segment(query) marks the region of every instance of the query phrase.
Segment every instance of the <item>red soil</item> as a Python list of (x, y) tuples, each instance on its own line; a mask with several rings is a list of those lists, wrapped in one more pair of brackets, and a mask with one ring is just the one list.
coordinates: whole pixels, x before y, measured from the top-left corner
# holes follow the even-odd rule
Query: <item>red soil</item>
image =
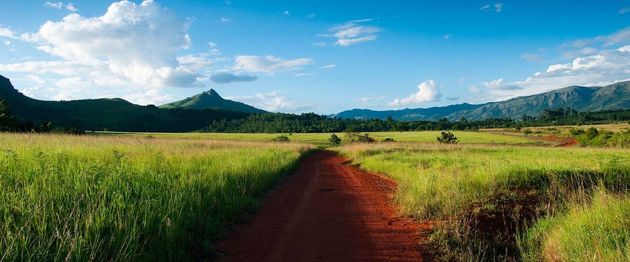
[(578, 144), (578, 142), (575, 138), (571, 137), (562, 137), (554, 135), (547, 135), (540, 138), (544, 141), (556, 143), (556, 146), (561, 147), (569, 147), (574, 146)]
[(323, 151), (310, 156), (303, 160), (296, 172), (287, 178), (285, 182), (267, 196), (257, 214), (252, 217), (250, 223), (238, 225), (228, 240), (220, 242), (217, 249), (225, 255), (221, 258), (226, 261), (422, 261), (427, 248), (420, 245), (429, 226), (398, 215), (392, 203), (393, 194), (396, 186), (394, 182), (381, 176), (363, 172), (346, 164), (347, 160), (331, 152)]

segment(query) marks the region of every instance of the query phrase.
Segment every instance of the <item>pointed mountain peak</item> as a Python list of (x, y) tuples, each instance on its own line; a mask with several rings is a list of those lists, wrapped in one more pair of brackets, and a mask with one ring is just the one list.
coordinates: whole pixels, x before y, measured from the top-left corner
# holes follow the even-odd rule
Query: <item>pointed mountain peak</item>
[(212, 96), (215, 96), (221, 98), (221, 97), (214, 89), (210, 89), (210, 90), (205, 92), (205, 94)]
[(266, 113), (266, 111), (253, 107), (243, 103), (225, 99), (218, 94), (214, 89), (210, 89), (194, 96), (178, 101), (166, 104), (161, 106), (163, 108), (179, 108), (202, 109), (219, 109), (228, 111), (232, 111), (252, 113)]

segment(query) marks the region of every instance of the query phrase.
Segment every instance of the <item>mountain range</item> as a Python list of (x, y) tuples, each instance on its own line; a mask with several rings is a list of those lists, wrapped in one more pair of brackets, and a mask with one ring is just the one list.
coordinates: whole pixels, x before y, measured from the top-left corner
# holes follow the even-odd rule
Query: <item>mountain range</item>
[[(74, 127), (85, 130), (143, 131), (170, 132), (183, 132), (199, 130), (206, 127), (213, 121), (220, 120), (242, 119), (248, 117), (251, 113), (231, 111), (235, 108), (210, 107), (213, 109), (205, 109), (173, 108), (169, 109), (161, 108), (151, 105), (143, 106), (131, 103), (125, 100), (118, 98), (89, 99), (68, 101), (46, 101), (34, 99), (24, 95), (14, 88), (9, 79), (0, 75), (0, 95), (14, 116), (23, 121), (30, 121), (36, 124), (44, 123), (50, 120), (55, 126), (66, 127)], [(234, 105), (224, 100), (223, 105)], [(214, 101), (220, 101), (215, 96)]]
[(333, 116), (340, 118), (351, 119), (385, 119), (390, 116), (394, 119), (404, 121), (429, 120), (437, 120), (444, 117), (453, 120), (464, 118), (471, 120), (478, 120), (492, 118), (519, 118), (524, 115), (536, 116), (546, 109), (553, 109), (563, 107), (570, 107), (578, 111), (596, 111), (622, 109), (630, 109), (630, 81), (626, 82), (621, 82), (601, 87), (571, 86), (539, 94), (514, 98), (504, 101), (473, 105), (466, 103), (439, 107), (393, 110), (380, 111), (365, 109), (354, 109), (341, 112)]
[[(30, 98), (16, 90), (8, 79), (0, 75), (0, 98), (4, 100), (13, 115), (19, 119), (37, 124), (52, 121), (55, 125), (65, 127), (74, 127), (86, 130), (145, 131), (179, 132), (192, 131), (203, 129), (213, 122), (220, 120), (244, 119), (253, 114), (264, 114), (268, 112), (243, 103), (224, 99), (213, 89), (188, 98), (157, 107), (152, 105), (142, 106), (117, 98), (90, 99), (66, 101), (46, 101)], [(578, 111), (595, 111), (625, 109), (630, 109), (630, 81), (617, 83), (601, 87), (572, 86), (534, 95), (513, 98), (505, 101), (476, 104), (465, 103), (439, 107), (380, 111), (365, 109), (356, 109), (340, 112), (333, 117), (348, 119), (385, 119), (391, 116), (395, 120), (405, 121), (449, 119), (456, 120), (463, 118), (474, 120), (493, 118), (508, 118), (517, 119), (524, 115), (536, 116), (545, 110), (570, 107)]]

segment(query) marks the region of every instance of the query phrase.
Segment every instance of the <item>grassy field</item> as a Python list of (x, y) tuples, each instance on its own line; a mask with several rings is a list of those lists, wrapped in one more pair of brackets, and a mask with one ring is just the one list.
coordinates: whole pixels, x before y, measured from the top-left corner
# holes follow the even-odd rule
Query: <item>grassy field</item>
[(586, 125), (533, 127), (485, 129), (480, 131), (500, 135), (507, 135), (519, 137), (525, 137), (529, 139), (554, 143), (558, 145), (574, 145), (594, 147), (605, 147), (630, 148), (630, 124), (626, 123), (620, 123), (616, 124)]
[(528, 130), (535, 134), (544, 134), (569, 135), (571, 129), (581, 129), (596, 128), (602, 131), (607, 131), (616, 133), (623, 132), (627, 132), (630, 128), (630, 123), (618, 123), (616, 124), (608, 124), (586, 125), (547, 126), (535, 127), (523, 127), (519, 129), (511, 128), (505, 128), (483, 129), (479, 130), (482, 132), (499, 133), (523, 133), (524, 130)]
[[(363, 145), (356, 144), (342, 147), (340, 151), (366, 170), (385, 174), (396, 180), (399, 186), (396, 198), (404, 213), (425, 220), (441, 221), (432, 237), (434, 244), (439, 245), (445, 256), (503, 260), (509, 257), (519, 257), (522, 252), (536, 252), (519, 248), (517, 240), (522, 233), (538, 218), (557, 215), (558, 224), (562, 224), (563, 216), (576, 200), (590, 199), (595, 188), (600, 188), (607, 195), (618, 195), (623, 206), (628, 204), (630, 183), (630, 154), (629, 150), (585, 148), (564, 148), (470, 145), (421, 145), (417, 144)], [(621, 247), (611, 256), (622, 256), (629, 252), (630, 234), (627, 230), (619, 232), (618, 228), (614, 237)], [(571, 231), (546, 231), (537, 239), (554, 240), (549, 234), (561, 234), (570, 246)], [(620, 220), (617, 214), (610, 219), (621, 223), (628, 220)], [(592, 234), (597, 235), (601, 227), (592, 227)]]
[[(177, 138), (200, 139), (230, 140), (243, 141), (251, 141), (268, 142), (281, 135), (287, 135), (292, 142), (306, 143), (317, 145), (327, 145), (329, 137), (333, 133), (304, 133), (282, 134), (269, 134), (259, 133), (255, 134), (247, 133), (122, 133), (103, 132), (95, 134), (102, 135), (110, 135), (140, 137), (162, 137)], [(495, 134), (489, 133), (465, 131), (457, 131), (456, 134), (462, 144), (508, 144), (515, 145), (538, 144), (541, 142), (519, 136)], [(408, 142), (437, 143), (436, 138), (440, 135), (440, 131), (414, 131), (410, 132), (377, 132), (369, 133), (369, 135), (378, 141), (382, 141), (385, 138), (392, 138), (399, 142)], [(342, 140), (342, 144), (346, 139), (344, 133), (336, 133)]]
[[(316, 145), (328, 145), (329, 134), (287, 134), (292, 143), (271, 143), (272, 139), (282, 134), (142, 133), (100, 133), (81, 136), (20, 134), (0, 134), (0, 235), (0, 260), (184, 260), (192, 258), (214, 259), (213, 243), (225, 233), (227, 228), (255, 208), (260, 197), (294, 166), (302, 155)], [(440, 132), (389, 132), (369, 133), (376, 141), (392, 137), (398, 143), (344, 144), (336, 149), (366, 170), (388, 175), (398, 182), (396, 199), (403, 213), (421, 220), (433, 220), (436, 226), (430, 240), (445, 258), (552, 260), (626, 260), (630, 251), (630, 219), (627, 215), (630, 202), (630, 151), (626, 149), (571, 147), (567, 148), (541, 147), (544, 143), (522, 136), (484, 132), (454, 132), (460, 140), (459, 145), (442, 145), (435, 141)]]
[(214, 254), (212, 244), (229, 226), (255, 207), (259, 198), (296, 164), (298, 158), (312, 146), (297, 143), (285, 144), (247, 142), (222, 142), (200, 139), (126, 137), (122, 136), (81, 136), (14, 134), (0, 134), (0, 243), (0, 261), (119, 260), (183, 260), (189, 256), (211, 259)]

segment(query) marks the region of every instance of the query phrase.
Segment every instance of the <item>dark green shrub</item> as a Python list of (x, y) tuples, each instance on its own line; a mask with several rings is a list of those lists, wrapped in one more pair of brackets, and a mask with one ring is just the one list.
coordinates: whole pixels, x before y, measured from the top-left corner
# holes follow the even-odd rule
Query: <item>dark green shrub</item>
[(395, 142), (395, 139), (391, 138), (387, 137), (389, 138), (385, 138), (381, 141), (384, 142)]
[(458, 139), (457, 138), (453, 133), (445, 131), (441, 132), (441, 137), (437, 137), (437, 141), (440, 143), (445, 144), (456, 144), (458, 143)]
[(568, 132), (573, 136), (578, 136), (585, 133), (585, 131), (581, 129), (577, 129), (573, 128)]
[(283, 143), (290, 142), (290, 140), (286, 135), (282, 135), (272, 139), (272, 141), (277, 142)]
[(355, 142), (368, 143), (372, 143), (376, 141), (366, 133), (364, 134), (360, 134), (351, 132), (347, 132), (346, 135), (346, 141), (350, 142), (350, 143)]
[(366, 143), (371, 143), (375, 142), (374, 138), (370, 137), (367, 133), (363, 135), (359, 135), (357, 138), (358, 143), (359, 142)]
[(330, 136), (329, 141), (332, 145), (339, 145), (341, 143), (341, 139), (335, 134), (334, 133)]
[(586, 130), (584, 134), (587, 139), (590, 140), (594, 139), (599, 133), (597, 129), (593, 127), (591, 127)]

